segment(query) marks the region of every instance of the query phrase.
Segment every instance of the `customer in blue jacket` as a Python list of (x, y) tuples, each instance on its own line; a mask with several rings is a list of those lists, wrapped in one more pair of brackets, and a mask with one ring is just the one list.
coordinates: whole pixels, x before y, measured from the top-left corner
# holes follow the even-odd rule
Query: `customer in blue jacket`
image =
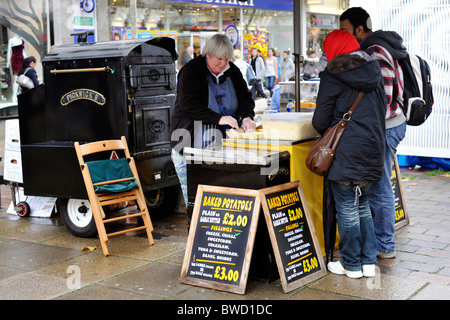
[(386, 99), (383, 87), (381, 72), (378, 62), (359, 50), (359, 45), (351, 34), (337, 29), (327, 37), (323, 45), (328, 61), (327, 68), (320, 74), (321, 82), (317, 100), (317, 105), (313, 118), (313, 126), (321, 134), (339, 122), (354, 102), (361, 91), (365, 93), (349, 122), (338, 145), (335, 156), (327, 178), (330, 182), (336, 206), (336, 216), (340, 238), (339, 246), (342, 260), (328, 263), (329, 272), (339, 274), (345, 274), (349, 277), (354, 278), (375, 276), (375, 266), (377, 253), (373, 222), (369, 205), (368, 192), (371, 182), (381, 180), (384, 156)]
[[(32, 56), (25, 58), (23, 61), (23, 68), (19, 71), (18, 76), (24, 74), (32, 80), (35, 87), (39, 85), (39, 83), (35, 69), (37, 64), (36, 58), (33, 56)], [(21, 86), (21, 93), (25, 92), (25, 91), (29, 90), (28, 88), (24, 87)]]

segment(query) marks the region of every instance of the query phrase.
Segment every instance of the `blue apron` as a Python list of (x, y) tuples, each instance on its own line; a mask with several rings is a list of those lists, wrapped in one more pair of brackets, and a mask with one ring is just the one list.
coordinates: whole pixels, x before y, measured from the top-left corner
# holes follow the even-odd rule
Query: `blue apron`
[[(208, 108), (224, 116), (231, 116), (238, 120), (236, 115), (238, 108), (238, 102), (233, 84), (231, 78), (226, 78), (226, 81), (222, 84), (215, 84), (210, 76), (208, 76), (209, 85), (208, 88)], [(203, 149), (208, 147), (209, 145), (221, 143), (221, 139), (225, 136), (225, 130), (232, 128), (229, 126), (217, 125), (202, 123), (203, 124), (197, 123), (194, 130), (194, 147)]]

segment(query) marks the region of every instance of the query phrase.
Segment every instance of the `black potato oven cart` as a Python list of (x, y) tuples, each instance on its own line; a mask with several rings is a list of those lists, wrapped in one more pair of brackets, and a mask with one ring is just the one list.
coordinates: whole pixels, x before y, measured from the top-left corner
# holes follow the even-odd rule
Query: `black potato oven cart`
[(176, 76), (174, 61), (177, 57), (174, 40), (166, 37), (161, 38), (85, 43), (57, 47), (45, 56), (42, 62), (45, 83), (18, 96), (24, 192), (28, 195), (58, 197), (59, 201), (59, 210), (69, 230), (77, 236), (88, 237), (96, 235), (96, 229), (74, 148), (74, 141), (84, 143), (102, 140), (117, 139), (125, 135), (131, 153), (135, 160), (148, 206), (152, 215), (172, 210), (177, 202), (179, 191), (179, 182), (171, 158), (170, 135), (170, 111), (175, 102)]

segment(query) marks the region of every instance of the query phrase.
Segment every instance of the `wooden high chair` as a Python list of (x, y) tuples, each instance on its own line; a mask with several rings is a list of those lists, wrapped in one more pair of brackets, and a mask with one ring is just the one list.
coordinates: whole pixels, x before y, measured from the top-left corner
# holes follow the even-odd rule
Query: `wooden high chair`
[[(109, 255), (107, 243), (109, 237), (140, 230), (146, 230), (150, 245), (154, 244), (152, 233), (153, 227), (141, 186), (134, 160), (130, 155), (125, 137), (121, 137), (121, 140), (108, 140), (89, 143), (81, 145), (77, 142), (74, 143), (75, 148), (91, 206), (103, 252), (105, 256)], [(137, 213), (106, 219), (103, 207), (109, 205), (134, 200), (138, 209)], [(110, 233), (106, 232), (105, 224), (107, 223), (136, 217), (142, 217), (145, 226), (132, 228)], [(119, 151), (120, 149), (124, 152), (126, 158), (118, 159), (111, 159), (85, 162), (84, 157), (91, 154), (109, 151)]]

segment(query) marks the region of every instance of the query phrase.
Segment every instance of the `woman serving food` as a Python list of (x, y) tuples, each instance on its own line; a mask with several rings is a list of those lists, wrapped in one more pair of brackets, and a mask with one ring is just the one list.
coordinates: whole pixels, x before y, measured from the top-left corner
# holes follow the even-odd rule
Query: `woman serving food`
[[(237, 130), (241, 128), (246, 132), (252, 132), (257, 127), (253, 121), (255, 105), (241, 72), (230, 60), (233, 56), (233, 48), (230, 41), (226, 35), (216, 34), (205, 45), (203, 54), (190, 61), (180, 71), (178, 76), (177, 97), (171, 118), (172, 132), (178, 129), (188, 130), (191, 141), (183, 141), (178, 140), (172, 141), (172, 146), (177, 146), (176, 151), (181, 153), (181, 147), (191, 146), (199, 148), (206, 148), (212, 143), (219, 143), (218, 129), (224, 138), (225, 129), (233, 128)], [(183, 135), (183, 140), (188, 136)]]
[(203, 54), (189, 61), (180, 71), (178, 75), (177, 92), (177, 97), (171, 117), (172, 149), (172, 157), (180, 182), (185, 200), (187, 205), (187, 188), (186, 163), (182, 154), (184, 147), (207, 148), (212, 148), (216, 145), (220, 146), (226, 130), (231, 128), (246, 132), (253, 132), (257, 128), (253, 120), (255, 103), (239, 68), (231, 62), (234, 50), (230, 41), (226, 35), (216, 34), (208, 40), (204, 48)]

